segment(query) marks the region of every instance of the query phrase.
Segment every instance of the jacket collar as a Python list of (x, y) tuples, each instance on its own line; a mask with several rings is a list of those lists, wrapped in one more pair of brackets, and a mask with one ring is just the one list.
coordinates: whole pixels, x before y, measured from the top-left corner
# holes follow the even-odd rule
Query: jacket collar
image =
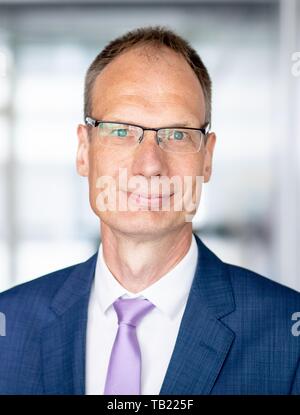
[(217, 318), (221, 318), (235, 310), (235, 304), (231, 282), (227, 265), (223, 262), (208, 248), (206, 246), (197, 235), (195, 235), (198, 247), (198, 261), (194, 279), (192, 286), (191, 297), (193, 297), (193, 294), (200, 297), (203, 307), (207, 307), (211, 314)]
[(235, 336), (232, 330), (222, 323), (221, 318), (234, 311), (235, 305), (229, 273), (226, 264), (208, 249), (200, 239), (196, 236), (199, 251), (197, 268), (179, 330), (176, 342), (160, 392), (161, 395), (186, 394), (209, 394), (221, 370)]
[(89, 294), (92, 284), (94, 277), (98, 253), (98, 250), (94, 255), (84, 262), (74, 266), (73, 270), (69, 276), (59, 290), (53, 299), (51, 306), (51, 308), (57, 315), (61, 315), (65, 312), (71, 307), (79, 300)]

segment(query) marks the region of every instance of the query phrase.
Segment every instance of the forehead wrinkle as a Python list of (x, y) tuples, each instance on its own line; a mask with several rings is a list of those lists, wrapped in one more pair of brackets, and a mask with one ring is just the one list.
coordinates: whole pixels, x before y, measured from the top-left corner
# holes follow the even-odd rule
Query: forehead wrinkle
[[(153, 95), (153, 93), (149, 94), (148, 96), (144, 96), (136, 94), (131, 94), (127, 93), (125, 94), (115, 95), (111, 94), (107, 97), (108, 99), (108, 103), (112, 102), (117, 101), (117, 104), (123, 105), (125, 103), (131, 105), (145, 106), (146, 107), (152, 106), (152, 104), (173, 104), (179, 106), (178, 97), (185, 103), (186, 99), (183, 99), (183, 97), (175, 93), (167, 96), (167, 98), (165, 94)], [(125, 101), (121, 102), (125, 97)]]
[[(108, 94), (95, 94), (94, 101), (96, 105), (99, 103), (99, 105), (105, 103), (105, 108), (109, 107), (110, 105), (114, 105), (116, 107), (129, 106), (133, 106), (147, 108), (148, 110), (155, 109), (155, 106), (160, 105), (165, 105), (177, 107), (184, 107), (188, 109), (191, 105), (191, 99), (190, 95), (181, 95), (176, 93), (164, 94), (153, 94), (153, 91), (146, 94), (139, 94), (136, 92), (125, 92), (114, 94), (114, 90), (110, 90)], [(201, 104), (199, 101), (199, 107)]]

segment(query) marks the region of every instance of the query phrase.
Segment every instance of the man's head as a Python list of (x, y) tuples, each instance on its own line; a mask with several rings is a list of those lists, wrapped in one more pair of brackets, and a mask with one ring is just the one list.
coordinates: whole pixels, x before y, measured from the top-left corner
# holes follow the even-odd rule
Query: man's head
[[(211, 112), (211, 82), (206, 69), (197, 53), (181, 38), (172, 32), (161, 28), (147, 28), (133, 31), (111, 42), (96, 58), (89, 68), (86, 76), (85, 93), (85, 115), (97, 120), (132, 124), (148, 128), (173, 127), (185, 127), (193, 129), (200, 129), (210, 122)], [(154, 195), (149, 183), (153, 179), (178, 177), (183, 184), (185, 177), (192, 177), (192, 193), (195, 194), (197, 176), (203, 177), (206, 183), (210, 178), (215, 136), (212, 132), (205, 137), (199, 132), (201, 147), (196, 152), (168, 152), (156, 139), (155, 131), (145, 131), (141, 141), (133, 147), (127, 146), (124, 139), (121, 146), (106, 146), (99, 135), (99, 127), (79, 125), (78, 130), (79, 142), (77, 160), (78, 173), (89, 178), (90, 200), (91, 206), (104, 225), (126, 234), (160, 235), (190, 224), (186, 222), (186, 212), (174, 209), (175, 198), (180, 190), (172, 185), (168, 192), (171, 208), (167, 211), (149, 209), (139, 198), (134, 200), (136, 210), (121, 211), (119, 201), (130, 198), (135, 189), (120, 182), (120, 169), (126, 170), (128, 182), (133, 179), (141, 179), (141, 186), (136, 193)], [(116, 209), (103, 211), (99, 209), (99, 193), (104, 190), (99, 184), (99, 179), (108, 176), (114, 179), (114, 187), (110, 182), (108, 186), (118, 192)], [(176, 146), (184, 146), (181, 139)], [(193, 139), (199, 140), (196, 133)]]

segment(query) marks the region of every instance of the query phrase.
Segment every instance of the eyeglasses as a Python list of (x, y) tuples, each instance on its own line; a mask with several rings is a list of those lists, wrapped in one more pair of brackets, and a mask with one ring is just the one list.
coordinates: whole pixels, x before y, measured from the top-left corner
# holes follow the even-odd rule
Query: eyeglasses
[(107, 121), (96, 120), (88, 116), (85, 119), (86, 125), (96, 127), (100, 143), (105, 146), (117, 148), (118, 147), (122, 148), (127, 147), (133, 148), (143, 140), (144, 135), (144, 131), (155, 131), (157, 144), (166, 152), (179, 153), (195, 153), (200, 151), (202, 144), (208, 133), (209, 129), (209, 123), (205, 124), (202, 128), (197, 129), (193, 128), (172, 127), (154, 128), (145, 128), (138, 125)]

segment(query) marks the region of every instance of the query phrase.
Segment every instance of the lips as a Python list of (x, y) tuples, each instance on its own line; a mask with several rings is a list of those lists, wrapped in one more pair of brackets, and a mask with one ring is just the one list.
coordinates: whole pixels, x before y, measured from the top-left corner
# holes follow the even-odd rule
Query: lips
[(167, 200), (173, 196), (173, 194), (166, 194), (168, 195), (160, 194), (150, 194), (152, 195), (147, 194), (143, 194), (135, 192), (127, 192), (128, 197), (132, 200), (137, 204), (141, 206), (152, 207), (159, 207), (161, 206), (163, 202)]
[[(142, 198), (148, 199), (165, 198), (172, 196), (170, 195), (155, 194), (151, 195), (145, 194), (140, 193), (136, 193), (134, 194)], [(131, 194), (133, 194), (132, 192)]]

